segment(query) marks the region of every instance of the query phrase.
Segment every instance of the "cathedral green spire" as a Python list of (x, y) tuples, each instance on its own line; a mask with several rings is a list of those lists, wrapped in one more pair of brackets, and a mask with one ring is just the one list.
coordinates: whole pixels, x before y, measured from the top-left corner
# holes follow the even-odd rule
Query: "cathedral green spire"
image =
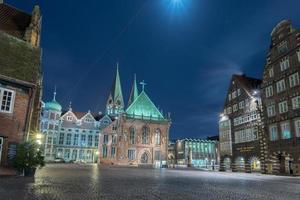
[(119, 65), (117, 62), (117, 67), (116, 74), (111, 90), (109, 95), (106, 108), (107, 114), (114, 115), (116, 115), (123, 112), (124, 110), (124, 103), (122, 91), (120, 78), (119, 71)]
[(134, 79), (130, 95), (128, 102), (128, 107), (136, 100), (139, 94), (138, 95), (138, 91), (136, 79), (136, 74), (134, 74)]

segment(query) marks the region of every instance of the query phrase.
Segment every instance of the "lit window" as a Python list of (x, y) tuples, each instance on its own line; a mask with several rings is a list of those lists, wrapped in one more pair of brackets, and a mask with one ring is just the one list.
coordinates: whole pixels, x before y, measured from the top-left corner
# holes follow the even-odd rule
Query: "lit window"
[(289, 59), (287, 58), (285, 58), (281, 60), (280, 63), (280, 67), (281, 71), (283, 71), (289, 68)]
[(283, 79), (281, 80), (276, 83), (277, 89), (277, 93), (279, 93), (285, 91), (286, 87), (285, 84), (285, 80)]
[(117, 136), (116, 135), (112, 135), (112, 144), (116, 144), (117, 142)]
[(73, 145), (76, 146), (79, 144), (79, 134), (74, 134), (74, 136)]
[(149, 128), (145, 126), (144, 128), (143, 126), (142, 133), (142, 144), (149, 144)]
[(64, 144), (64, 133), (60, 133), (59, 140), (59, 144), (62, 145)]
[(131, 149), (129, 149), (128, 152), (128, 159), (130, 160), (134, 160), (135, 158), (135, 150)]
[(245, 103), (244, 105), (244, 101), (240, 101), (242, 102), (239, 102), (239, 109), (244, 109)]
[(135, 130), (132, 126), (129, 131), (130, 133), (130, 144), (135, 144)]
[(297, 52), (298, 61), (300, 62), (300, 48)]
[(232, 112), (232, 107), (228, 107), (227, 110), (227, 114), (231, 114)]
[(269, 69), (269, 76), (270, 78), (274, 77), (274, 72), (273, 67)]
[(96, 136), (93, 137), (95, 137), (94, 142), (94, 146), (97, 147), (98, 147), (99, 137), (97, 134)]
[(284, 113), (288, 111), (288, 105), (287, 101), (282, 101), (284, 102), (281, 102), (277, 105), (279, 105), (279, 112), (280, 114)]
[(270, 139), (272, 141), (278, 140), (278, 133), (277, 126), (276, 125), (272, 125), (269, 127)]
[(240, 96), (241, 94), (241, 90), (239, 89), (237, 89), (237, 95)]
[(111, 158), (114, 158), (116, 154), (116, 148), (115, 147), (111, 147)]
[(235, 90), (233, 93), (232, 91), (232, 99), (235, 99), (237, 96), (237, 94)]
[(66, 137), (66, 145), (71, 145), (71, 133), (68, 133)]
[(231, 101), (231, 94), (228, 94), (228, 100)]
[(8, 113), (12, 113), (13, 111), (13, 105), (15, 93), (14, 91), (2, 88), (0, 88), (0, 112)]
[(296, 137), (300, 137), (300, 119), (299, 119), (295, 120), (294, 124), (295, 123)]
[(81, 144), (82, 146), (86, 146), (86, 135), (81, 135)]
[(277, 48), (279, 54), (286, 52), (288, 50), (287, 43), (288, 42), (284, 41), (280, 43)]
[(289, 122), (284, 122), (280, 125), (281, 127), (282, 139), (287, 139), (291, 138), (291, 135)]
[(276, 105), (272, 105), (267, 107), (267, 111), (268, 117), (271, 117), (276, 115), (275, 106)]
[(88, 146), (90, 146), (91, 147), (93, 143), (93, 135), (88, 135)]
[(272, 85), (267, 87), (266, 86), (265, 93), (265, 94), (267, 98), (273, 96), (273, 86)]
[(238, 110), (238, 106), (239, 105), (235, 104), (233, 106), (233, 112), (236, 112)]
[(73, 119), (73, 117), (71, 116), (67, 116), (67, 121), (72, 121)]
[(157, 129), (155, 135), (155, 143), (156, 145), (160, 145), (161, 141), (160, 142), (161, 138), (161, 133), (159, 129)]
[(298, 96), (293, 98), (292, 99), (292, 107), (293, 109), (297, 109), (300, 108), (300, 96)]
[(289, 81), (290, 87), (293, 87), (299, 85), (299, 76), (298, 72), (296, 73), (295, 73), (289, 76)]
[(103, 145), (102, 150), (102, 157), (105, 158), (107, 157), (107, 146), (105, 145)]
[(108, 143), (108, 135), (104, 135), (103, 138), (103, 143), (106, 144)]

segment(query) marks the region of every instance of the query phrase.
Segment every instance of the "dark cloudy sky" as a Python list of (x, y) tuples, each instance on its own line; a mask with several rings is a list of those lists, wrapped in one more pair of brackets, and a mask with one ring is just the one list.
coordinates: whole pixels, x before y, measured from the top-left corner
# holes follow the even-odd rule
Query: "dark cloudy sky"
[(73, 109), (79, 111), (104, 111), (106, 101), (115, 71), (115, 63), (119, 61), (123, 91), (126, 102), (129, 95), (130, 86), (135, 72), (139, 80), (143, 79), (147, 82), (146, 91), (152, 100), (166, 112), (171, 112), (173, 120), (170, 138), (201, 138), (218, 133), (218, 117), (221, 110), (230, 78), (233, 73), (244, 73), (250, 76), (261, 77), (267, 51), (270, 41), (270, 33), (275, 25), (283, 19), (290, 19), (296, 27), (300, 27), (300, 0), (182, 0), (176, 5), (172, 4), (172, 0), (25, 0), (5, 0), (6, 2), (26, 11), (30, 12), (34, 4), (38, 3), (41, 8), (43, 17), (42, 38), (44, 82), (44, 101), (51, 100), (54, 86), (58, 88), (57, 100), (65, 107), (72, 101)]

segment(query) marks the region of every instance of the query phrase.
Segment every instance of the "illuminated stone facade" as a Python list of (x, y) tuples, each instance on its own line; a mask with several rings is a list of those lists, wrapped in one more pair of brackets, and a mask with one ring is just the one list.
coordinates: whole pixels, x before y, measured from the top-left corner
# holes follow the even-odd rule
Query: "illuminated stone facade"
[(112, 122), (112, 118), (106, 115), (92, 113), (90, 112), (74, 112), (71, 107), (66, 112), (62, 112), (62, 108), (56, 100), (54, 95), (53, 100), (45, 103), (43, 109), (41, 120), (41, 131), (43, 134), (43, 141), (42, 143), (45, 160), (50, 162), (56, 159), (62, 159), (67, 162), (80, 162), (89, 163), (96, 162), (98, 158), (98, 145), (100, 133), (101, 130)]
[(181, 140), (177, 140), (175, 144), (175, 164), (181, 166), (191, 166), (199, 168), (215, 169), (218, 164), (218, 141), (212, 140), (189, 139), (188, 139), (185, 139)]
[(226, 99), (223, 112), (220, 117), (219, 126), (219, 133), (220, 147), (221, 161), (220, 170), (224, 171), (231, 168), (234, 171), (252, 172), (261, 170), (261, 161), (260, 146), (261, 120), (260, 113), (261, 109), (260, 88), (260, 80), (248, 77), (244, 75), (233, 75), (231, 80)]
[[(164, 117), (161, 111), (160, 112), (144, 91), (144, 82), (142, 92), (139, 94), (135, 78), (131, 92), (127, 109), (123, 113), (119, 113), (116, 117), (117, 119), (111, 124), (108, 127), (104, 128), (100, 137), (99, 146), (99, 156), (100, 164), (127, 165), (153, 167), (158, 167), (167, 166), (169, 131), (171, 123), (169, 117)], [(123, 95), (119, 92), (121, 87), (115, 87), (118, 83), (118, 77), (115, 81), (114, 86), (110, 94), (115, 94), (119, 93), (119, 97)], [(107, 107), (109, 114), (111, 109), (111, 103), (109, 100)], [(110, 100), (112, 95), (108, 96)], [(117, 71), (117, 78), (119, 72)]]
[(265, 137), (266, 137), (267, 154), (266, 158), (267, 164), (267, 173), (274, 174), (295, 174), (300, 175), (300, 83), (299, 79), (300, 65), (300, 29), (295, 29), (289, 21), (284, 20), (277, 25), (273, 30), (271, 34), (271, 43), (263, 75), (262, 92), (264, 111)]

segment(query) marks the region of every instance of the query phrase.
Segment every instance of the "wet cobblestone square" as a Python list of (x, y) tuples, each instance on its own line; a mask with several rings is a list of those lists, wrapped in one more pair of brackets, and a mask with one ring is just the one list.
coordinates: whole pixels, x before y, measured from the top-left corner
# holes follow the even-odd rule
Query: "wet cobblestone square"
[(0, 200), (13, 200), (24, 199), (28, 200), (49, 199), (69, 200), (98, 199), (104, 200), (121, 199), (168, 199), (172, 200), (191, 199), (204, 199), (208, 200), (213, 199), (247, 199), (256, 200), (254, 199), (294, 200), (300, 198), (300, 179), (296, 177), (290, 177), (268, 176), (257, 174), (227, 173), (185, 170), (161, 169), (146, 169), (111, 167), (100, 167), (96, 165), (57, 164), (55, 165), (48, 165), (44, 168), (38, 171), (35, 178), (14, 177), (8, 178), (0, 178)]

